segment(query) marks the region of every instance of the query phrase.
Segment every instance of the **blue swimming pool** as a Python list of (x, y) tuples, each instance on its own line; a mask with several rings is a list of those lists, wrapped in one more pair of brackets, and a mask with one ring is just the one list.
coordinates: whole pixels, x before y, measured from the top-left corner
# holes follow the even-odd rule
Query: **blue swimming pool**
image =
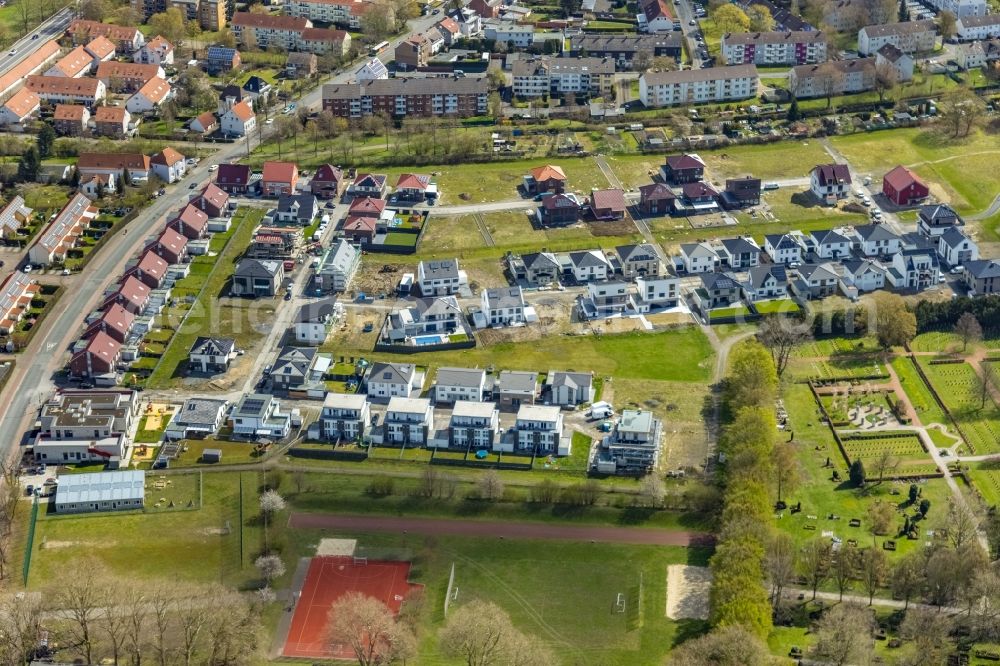
[(414, 343), (418, 346), (441, 344), (445, 343), (449, 340), (445, 336), (436, 334), (437, 335), (432, 335), (416, 336), (414, 339)]

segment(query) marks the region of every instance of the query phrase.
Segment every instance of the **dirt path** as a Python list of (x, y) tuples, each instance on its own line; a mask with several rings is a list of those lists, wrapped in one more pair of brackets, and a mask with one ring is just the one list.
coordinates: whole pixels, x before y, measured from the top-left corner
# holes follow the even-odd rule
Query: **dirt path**
[(558, 525), (539, 523), (481, 521), (381, 516), (354, 516), (327, 514), (292, 513), (288, 523), (290, 527), (300, 529), (319, 529), (370, 532), (412, 533), (423, 536), (491, 537), (521, 539), (549, 539), (644, 545), (679, 546), (710, 546), (715, 538), (709, 533), (640, 528)]

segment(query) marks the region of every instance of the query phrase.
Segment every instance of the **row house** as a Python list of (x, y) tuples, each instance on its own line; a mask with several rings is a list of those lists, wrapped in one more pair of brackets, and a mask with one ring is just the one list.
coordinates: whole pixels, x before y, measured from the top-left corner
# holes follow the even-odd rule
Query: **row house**
[(143, 253), (138, 262), (132, 267), (127, 269), (123, 275), (125, 279), (132, 277), (136, 278), (150, 289), (156, 289), (160, 288), (166, 276), (169, 265), (166, 261), (151, 250), (148, 250)]
[(19, 322), (23, 320), (33, 297), (40, 289), (39, 284), (28, 275), (19, 271), (15, 271), (7, 275), (0, 285), (0, 335), (11, 335)]
[(792, 68), (789, 74), (789, 90), (799, 99), (818, 97), (843, 95), (867, 91), (873, 89), (875, 83), (876, 71), (875, 57), (850, 60), (829, 61), (820, 65), (805, 65)]
[(133, 54), (134, 63), (162, 65), (172, 65), (174, 62), (174, 46), (166, 39), (162, 35), (158, 35), (145, 44)]
[(933, 20), (921, 20), (865, 26), (858, 31), (858, 53), (864, 56), (872, 55), (886, 44), (890, 44), (908, 54), (925, 52), (934, 50), (937, 39), (937, 27)]
[(1000, 38), (1000, 14), (993, 13), (976, 16), (970, 16), (960, 17), (956, 23), (956, 37), (961, 41), (981, 41)]
[[(104, 376), (115, 377), (121, 358), (122, 344), (103, 332), (98, 332), (88, 339), (79, 341), (74, 347), (69, 364), (71, 374), (77, 377), (96, 378)], [(36, 448), (36, 457), (38, 452)]]
[(80, 136), (85, 132), (88, 127), (91, 115), (90, 111), (86, 106), (79, 104), (57, 104), (53, 114), (53, 118), (54, 128), (59, 135), (66, 136)]
[(96, 175), (104, 175), (113, 174), (124, 181), (139, 182), (147, 181), (151, 174), (151, 157), (138, 153), (81, 153), (78, 158), (77, 169), (82, 179)]
[(102, 35), (98, 35), (85, 45), (84, 48), (91, 57), (92, 61), (91, 69), (95, 71), (101, 62), (112, 60), (115, 58), (117, 52), (115, 43)]
[(721, 45), (723, 59), (727, 65), (750, 64), (770, 66), (786, 65), (790, 66), (827, 61), (827, 35), (820, 31), (772, 31), (763, 32), (728, 33), (722, 36)]
[(229, 195), (223, 190), (213, 183), (209, 183), (196, 197), (191, 200), (191, 203), (211, 218), (218, 218), (229, 214), (231, 205)]
[(156, 239), (147, 247), (171, 264), (178, 264), (184, 262), (188, 256), (188, 239), (184, 236), (173, 229), (168, 227), (164, 229)]
[(0, 239), (9, 240), (15, 238), (23, 227), (27, 226), (31, 219), (34, 211), (25, 205), (25, 201), (21, 195), (15, 194), (0, 212)]
[(639, 81), (639, 97), (645, 107), (651, 108), (689, 104), (715, 103), (748, 99), (757, 95), (759, 84), (759, 76), (756, 66), (751, 64), (701, 69), (693, 69), (674, 71), (650, 71), (641, 75)]
[(73, 44), (78, 45), (88, 44), (98, 37), (103, 37), (115, 44), (117, 50), (124, 54), (130, 55), (140, 48), (145, 42), (144, 34), (135, 27), (123, 26), (91, 20), (77, 19), (71, 23), (66, 32), (72, 39)]
[(79, 78), (90, 72), (93, 64), (93, 56), (82, 46), (78, 46), (60, 59), (50, 68), (45, 72), (44, 76), (74, 78)]
[(104, 83), (98, 79), (90, 78), (71, 79), (64, 77), (56, 77), (35, 75), (27, 78), (25, 82), (26, 88), (36, 94), (41, 100), (51, 104), (59, 104), (63, 103), (80, 104), (88, 108), (94, 108), (106, 95), (106, 88)]
[(13, 125), (22, 125), (33, 118), (36, 118), (39, 114), (42, 99), (34, 92), (26, 88), (22, 88), (6, 101), (0, 109), (0, 125), (8, 126)]
[(426, 78), (396, 78), (369, 81), (361, 84), (332, 84), (323, 86), (323, 109), (338, 117), (353, 118), (385, 114), (396, 117), (430, 117), (439, 116), (462, 117), (487, 115), (489, 111), (488, 101), (490, 86), (488, 79), (482, 76), (450, 77)]
[(109, 307), (113, 304), (117, 304), (136, 316), (143, 314), (151, 298), (151, 288), (146, 284), (133, 275), (126, 277), (106, 296), (101, 309)]
[(93, 206), (91, 200), (81, 193), (76, 193), (57, 215), (42, 231), (28, 252), (28, 259), (32, 265), (47, 266), (57, 262), (62, 262), (66, 259), (68, 251), (74, 247), (77, 240), (93, 219), (97, 217), (98, 211)]
[(126, 108), (130, 113), (139, 114), (151, 113), (156, 111), (173, 96), (173, 91), (170, 85), (164, 78), (154, 77), (141, 86), (126, 102)]
[(27, 77), (44, 72), (59, 56), (61, 52), (59, 44), (54, 40), (49, 40), (44, 42), (8, 69), (0, 78), (0, 95), (5, 96), (11, 95), (23, 86)]
[(168, 222), (168, 227), (173, 229), (190, 240), (196, 240), (205, 237), (208, 231), (208, 215), (193, 204), (189, 203), (181, 211), (177, 216)]
[(611, 59), (620, 70), (630, 70), (637, 53), (647, 54), (652, 57), (669, 57), (679, 61), (682, 57), (682, 35), (676, 31), (671, 33), (626, 35), (584, 33), (570, 37), (570, 55), (574, 57), (586, 54), (594, 57)]
[(104, 309), (88, 320), (87, 325), (81, 339), (89, 339), (99, 332), (103, 332), (122, 345), (127, 341), (135, 320), (135, 315), (127, 310), (119, 304), (114, 303), (109, 307)]
[(165, 80), (166, 76), (162, 66), (155, 64), (145, 64), (114, 61), (107, 61), (100, 64), (97, 69), (96, 77), (109, 91), (119, 93), (135, 93), (151, 80), (157, 78)]

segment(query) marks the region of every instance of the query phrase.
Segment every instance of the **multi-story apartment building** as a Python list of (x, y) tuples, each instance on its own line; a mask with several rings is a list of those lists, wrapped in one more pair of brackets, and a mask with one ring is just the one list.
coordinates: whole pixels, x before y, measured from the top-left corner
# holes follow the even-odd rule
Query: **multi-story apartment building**
[(323, 86), (323, 108), (338, 117), (355, 118), (386, 113), (396, 117), (421, 117), (444, 116), (466, 117), (489, 114), (489, 80), (485, 77), (448, 77), (426, 78), (396, 78), (370, 81), (360, 84), (333, 84)]
[(654, 470), (658, 464), (662, 431), (662, 422), (649, 411), (641, 410), (624, 410), (612, 433), (601, 442), (595, 461), (595, 466), (598, 472), (634, 475), (645, 475)]
[(759, 82), (759, 76), (755, 65), (735, 65), (737, 66), (675, 71), (653, 71), (644, 73), (639, 79), (640, 99), (647, 108), (684, 104), (711, 103), (746, 99), (756, 96)]
[(298, 44), (303, 31), (314, 26), (310, 20), (293, 16), (284, 16), (238, 12), (233, 15), (232, 24), (232, 32), (240, 46), (249, 47), (254, 47), (264, 50), (271, 47), (292, 51), (298, 50)]
[(930, 20), (917, 21), (865, 26), (858, 31), (858, 53), (865, 56), (873, 54), (886, 44), (891, 44), (905, 53), (914, 53), (930, 51), (935, 48), (937, 37), (937, 31), (935, 23)]
[(330, 441), (363, 441), (368, 435), (370, 428), (370, 407), (365, 394), (343, 394), (330, 392), (326, 394), (319, 420), (319, 434), (322, 439)]
[(416, 398), (392, 397), (389, 402), (383, 424), (382, 443), (387, 445), (402, 446), (423, 446), (427, 444), (433, 425), (434, 409), (429, 399)]
[(562, 442), (563, 434), (563, 417), (560, 406), (522, 405), (518, 409), (515, 426), (515, 438), (512, 443), (515, 451), (523, 453), (532, 453), (536, 455), (544, 455), (557, 454), (564, 455), (568, 453)]
[(513, 83), (512, 88), (514, 95), (518, 97), (538, 97), (551, 95), (576, 94), (587, 94), (602, 96), (609, 93), (614, 82), (615, 62), (609, 58), (588, 57), (568, 58), (558, 58), (540, 57), (516, 61), (512, 68)]
[(874, 88), (876, 67), (874, 58), (862, 58), (851, 60), (830, 61), (819, 65), (803, 65), (792, 68), (789, 74), (789, 90), (798, 98), (802, 99), (814, 97), (840, 95), (866, 91)]
[(373, 4), (368, 0), (284, 0), (284, 14), (292, 17), (303, 18), (319, 22), (333, 24), (355, 30), (361, 28), (361, 19)]
[(826, 35), (819, 31), (773, 31), (762, 32), (727, 33), (722, 37), (721, 46), (724, 61), (729, 65), (744, 64), (769, 65), (799, 65), (826, 61), (827, 57)]
[(460, 400), (455, 403), (449, 424), (448, 447), (467, 450), (480, 449), (492, 450), (496, 446), (499, 429), (499, 410), (494, 402), (479, 402)]
[(1000, 14), (989, 14), (978, 16), (968, 16), (959, 18), (956, 25), (956, 36), (961, 41), (979, 41), (993, 39), (1000, 37)]
[(959, 18), (986, 16), (989, 10), (987, 0), (927, 0), (928, 4), (940, 11), (940, 12), (947, 11)]
[(34, 442), (35, 459), (43, 463), (60, 464), (101, 461), (105, 462), (112, 457), (122, 457), (134, 433), (139, 412), (138, 394), (132, 391), (120, 390), (98, 391), (94, 390), (80, 391), (67, 390), (57, 393), (42, 406), (39, 417), (40, 426)]

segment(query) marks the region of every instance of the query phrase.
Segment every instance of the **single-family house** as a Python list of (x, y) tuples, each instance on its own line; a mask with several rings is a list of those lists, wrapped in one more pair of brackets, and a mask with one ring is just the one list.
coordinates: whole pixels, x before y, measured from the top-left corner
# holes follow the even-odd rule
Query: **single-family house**
[(191, 132), (205, 136), (212, 134), (220, 128), (219, 121), (214, 112), (208, 111), (200, 114), (190, 121), (188, 126)]
[(150, 162), (153, 173), (165, 183), (172, 183), (181, 180), (186, 174), (186, 164), (185, 157), (173, 148), (166, 147), (159, 152), (155, 154), (150, 158)]
[(340, 168), (329, 164), (322, 164), (315, 172), (310, 182), (310, 191), (315, 196), (324, 199), (334, 199), (339, 195), (341, 186), (343, 182), (343, 173)]
[(596, 394), (593, 372), (575, 372), (550, 370), (547, 375), (545, 385), (548, 397), (552, 404), (567, 407), (573, 407), (593, 402)]
[(834, 164), (816, 165), (810, 172), (810, 190), (821, 203), (828, 205), (834, 205), (839, 200), (849, 196), (852, 182), (851, 176), (847, 164)]
[(902, 246), (902, 239), (886, 225), (880, 224), (859, 225), (853, 228), (855, 246), (861, 254), (868, 257), (881, 256), (889, 256), (898, 253)]
[(338, 317), (337, 298), (329, 297), (324, 299), (307, 303), (300, 308), (293, 324), (294, 337), (297, 343), (312, 345), (323, 345)]
[(692, 183), (684, 183), (681, 188), (685, 212), (689, 213), (705, 213), (717, 211), (719, 207), (718, 202), (720, 195), (713, 187), (704, 182), (696, 182)]
[(315, 271), (315, 285), (321, 292), (343, 292), (348, 289), (361, 264), (362, 253), (359, 247), (344, 239), (339, 239), (329, 246), (320, 260), (320, 265)]
[(523, 186), (526, 194), (534, 195), (551, 192), (557, 194), (564, 192), (567, 178), (562, 168), (556, 165), (543, 165), (532, 169), (523, 179)]
[(586, 292), (578, 297), (578, 306), (582, 317), (586, 319), (601, 318), (624, 315), (628, 310), (634, 310), (634, 303), (631, 297), (628, 283), (619, 281), (588, 282)]
[(557, 194), (549, 194), (543, 198), (537, 210), (539, 224), (546, 226), (563, 226), (577, 223), (580, 218), (582, 203), (577, 195), (570, 193), (561, 193)]
[(740, 302), (742, 289), (738, 281), (730, 273), (704, 273), (700, 274), (701, 286), (694, 293), (695, 298), (704, 313), (717, 308), (726, 308)]
[(1000, 263), (992, 259), (971, 261), (964, 264), (963, 280), (969, 290), (969, 296), (980, 296), (1000, 293)]
[(834, 294), (837, 290), (840, 278), (833, 263), (805, 264), (794, 270), (794, 276), (790, 282), (790, 289), (802, 298), (809, 300), (823, 298)]
[(347, 195), (353, 197), (361, 197), (384, 198), (387, 191), (387, 176), (383, 174), (363, 173), (358, 173), (353, 181), (348, 187), (346, 191)]
[(438, 369), (433, 392), (433, 396), (435, 404), (452, 403), (460, 400), (479, 402), (485, 398), (487, 391), (487, 376), (485, 371), (480, 369), (449, 367), (443, 367)]
[(884, 175), (882, 193), (891, 201), (898, 206), (910, 206), (921, 202), (929, 196), (929, 187), (921, 181), (914, 172), (905, 166), (899, 165), (888, 172)]
[(224, 136), (239, 137), (248, 136), (257, 128), (256, 117), (252, 108), (247, 101), (241, 101), (234, 104), (220, 116), (220, 129)]
[(501, 409), (512, 410), (518, 409), (523, 405), (533, 405), (538, 395), (538, 376), (537, 372), (504, 370), (500, 372), (494, 384), (493, 397), (498, 402)]
[(526, 311), (527, 305), (520, 285), (515, 287), (489, 288), (481, 291), (481, 306), (483, 315), (488, 325), (492, 327), (500, 327), (526, 323)]
[(562, 273), (562, 266), (554, 254), (549, 252), (521, 254), (519, 262), (512, 262), (512, 272), (516, 279), (522, 279), (530, 285), (547, 286), (561, 279)]
[(247, 194), (249, 189), (252, 175), (251, 169), (248, 165), (240, 164), (220, 164), (217, 174), (215, 182), (218, 187), (229, 194)]
[(640, 186), (638, 209), (645, 216), (669, 215), (674, 211), (676, 196), (672, 190), (665, 184), (661, 182), (657, 182)]
[(189, 353), (188, 362), (189, 371), (204, 373), (223, 373), (227, 371), (231, 362), (237, 355), (235, 339), (229, 338), (205, 337), (199, 336), (195, 341)]
[(652, 277), (640, 276), (635, 279), (636, 285), (635, 307), (638, 312), (647, 313), (657, 310), (676, 307), (679, 299), (680, 281), (675, 275), (665, 275), (658, 277)]
[(701, 181), (704, 176), (705, 165), (702, 159), (696, 154), (669, 155), (660, 169), (661, 176), (666, 183), (678, 185), (686, 183), (693, 183)]
[(230, 404), (228, 400), (193, 397), (185, 400), (180, 409), (175, 412), (164, 432), (165, 439), (169, 441), (178, 441), (184, 439), (200, 439), (213, 436), (220, 429), (225, 420)]
[(844, 283), (862, 293), (884, 289), (886, 282), (886, 269), (880, 263), (865, 259), (859, 260), (846, 260), (841, 263), (844, 271)]
[(418, 264), (417, 277), (417, 283), (423, 296), (430, 296), (449, 295), (458, 293), (462, 287), (468, 285), (468, 279), (465, 271), (460, 270), (458, 259), (436, 260), (422, 261)]
[(291, 413), (281, 411), (279, 400), (270, 394), (252, 393), (242, 396), (233, 408), (229, 418), (232, 423), (233, 435), (244, 438), (253, 439), (263, 438), (281, 440), (288, 436), (291, 429)]
[(287, 55), (285, 66), (285, 71), (286, 75), (294, 79), (298, 79), (309, 78), (317, 73), (318, 63), (318, 59), (315, 53), (293, 52)]
[(761, 249), (751, 237), (739, 237), (724, 239), (720, 242), (718, 252), (722, 266), (737, 270), (745, 270), (759, 265)]
[(592, 216), (597, 220), (618, 220), (624, 218), (626, 208), (626, 204), (623, 190), (616, 188), (611, 188), (607, 189), (592, 189), (589, 201), (589, 205)]
[(786, 298), (788, 291), (788, 280), (785, 266), (778, 264), (768, 264), (750, 268), (747, 279), (744, 283), (744, 292), (751, 301)]
[(647, 410), (623, 410), (611, 433), (601, 441), (594, 459), (594, 467), (599, 473), (641, 476), (654, 472), (659, 465), (660, 447), (662, 435), (662, 422)]
[(437, 196), (437, 186), (433, 182), (431, 176), (426, 174), (404, 173), (399, 176), (395, 189), (395, 195), (399, 200), (420, 202)]
[(263, 196), (278, 197), (282, 195), (291, 195), (295, 193), (298, 181), (298, 169), (296, 164), (288, 162), (266, 161), (263, 166), (262, 187)]
[(255, 298), (264, 297), (272, 297), (277, 294), (284, 279), (284, 269), (281, 261), (246, 258), (239, 261), (233, 274), (231, 290), (232, 295)]
[(979, 259), (979, 253), (977, 244), (961, 230), (956, 227), (951, 227), (938, 237), (937, 251), (939, 259), (946, 265), (952, 267), (965, 264)]
[(964, 220), (948, 204), (928, 204), (920, 207), (918, 211), (918, 233), (926, 237), (934, 237), (939, 236), (949, 229), (964, 226)]
[(172, 95), (171, 85), (164, 78), (154, 77), (142, 85), (126, 102), (126, 109), (130, 112), (136, 114), (142, 114), (156, 112)]
[(303, 194), (281, 194), (278, 199), (278, 204), (276, 210), (276, 218), (278, 222), (289, 224), (297, 224), (304, 227), (310, 225), (319, 213), (320, 208), (316, 197), (308, 193)]
[(721, 259), (715, 248), (711, 245), (705, 242), (699, 242), (697, 243), (691, 243), (681, 244), (681, 260), (684, 270), (689, 274), (703, 273), (715, 271), (721, 263)]
[(315, 366), (320, 358), (315, 347), (307, 347), (287, 346), (281, 349), (269, 375), (273, 385), (277, 388), (282, 388), (287, 390), (301, 387), (315, 379), (314, 374)]
[(738, 209), (760, 204), (762, 187), (761, 179), (748, 176), (742, 178), (726, 179), (725, 188), (721, 194), (722, 202), (727, 209)]
[(417, 369), (415, 365), (410, 363), (390, 363), (376, 362), (371, 365), (364, 382), (366, 391), (370, 399), (381, 399), (386, 400), (392, 397), (409, 397), (420, 394), (424, 384), (425, 374)]
[(621, 266), (623, 278), (632, 279), (640, 276), (649, 277), (656, 277), (665, 271), (656, 248), (652, 244), (646, 243), (618, 246), (616, 250)]
[(434, 418), (434, 409), (429, 399), (421, 398), (392, 397), (389, 402), (382, 426), (382, 444), (392, 446), (399, 446), (403, 447), (412, 446), (420, 447), (426, 445), (433, 428)]
[(216, 75), (234, 70), (239, 69), (241, 65), (241, 56), (239, 52), (236, 48), (216, 45), (208, 48), (206, 53), (207, 67), (209, 72)]
[(803, 256), (803, 247), (798, 236), (790, 234), (769, 234), (765, 236), (764, 250), (773, 263), (787, 265), (795, 263), (801, 263)]
[(815, 254), (818, 258), (835, 260), (849, 257), (852, 243), (850, 238), (835, 230), (831, 229), (825, 230), (817, 230), (810, 233)]
[(581, 283), (607, 280), (614, 272), (613, 267), (603, 251), (598, 250), (571, 252), (565, 255), (566, 261), (562, 265), (563, 276), (568, 276)]

